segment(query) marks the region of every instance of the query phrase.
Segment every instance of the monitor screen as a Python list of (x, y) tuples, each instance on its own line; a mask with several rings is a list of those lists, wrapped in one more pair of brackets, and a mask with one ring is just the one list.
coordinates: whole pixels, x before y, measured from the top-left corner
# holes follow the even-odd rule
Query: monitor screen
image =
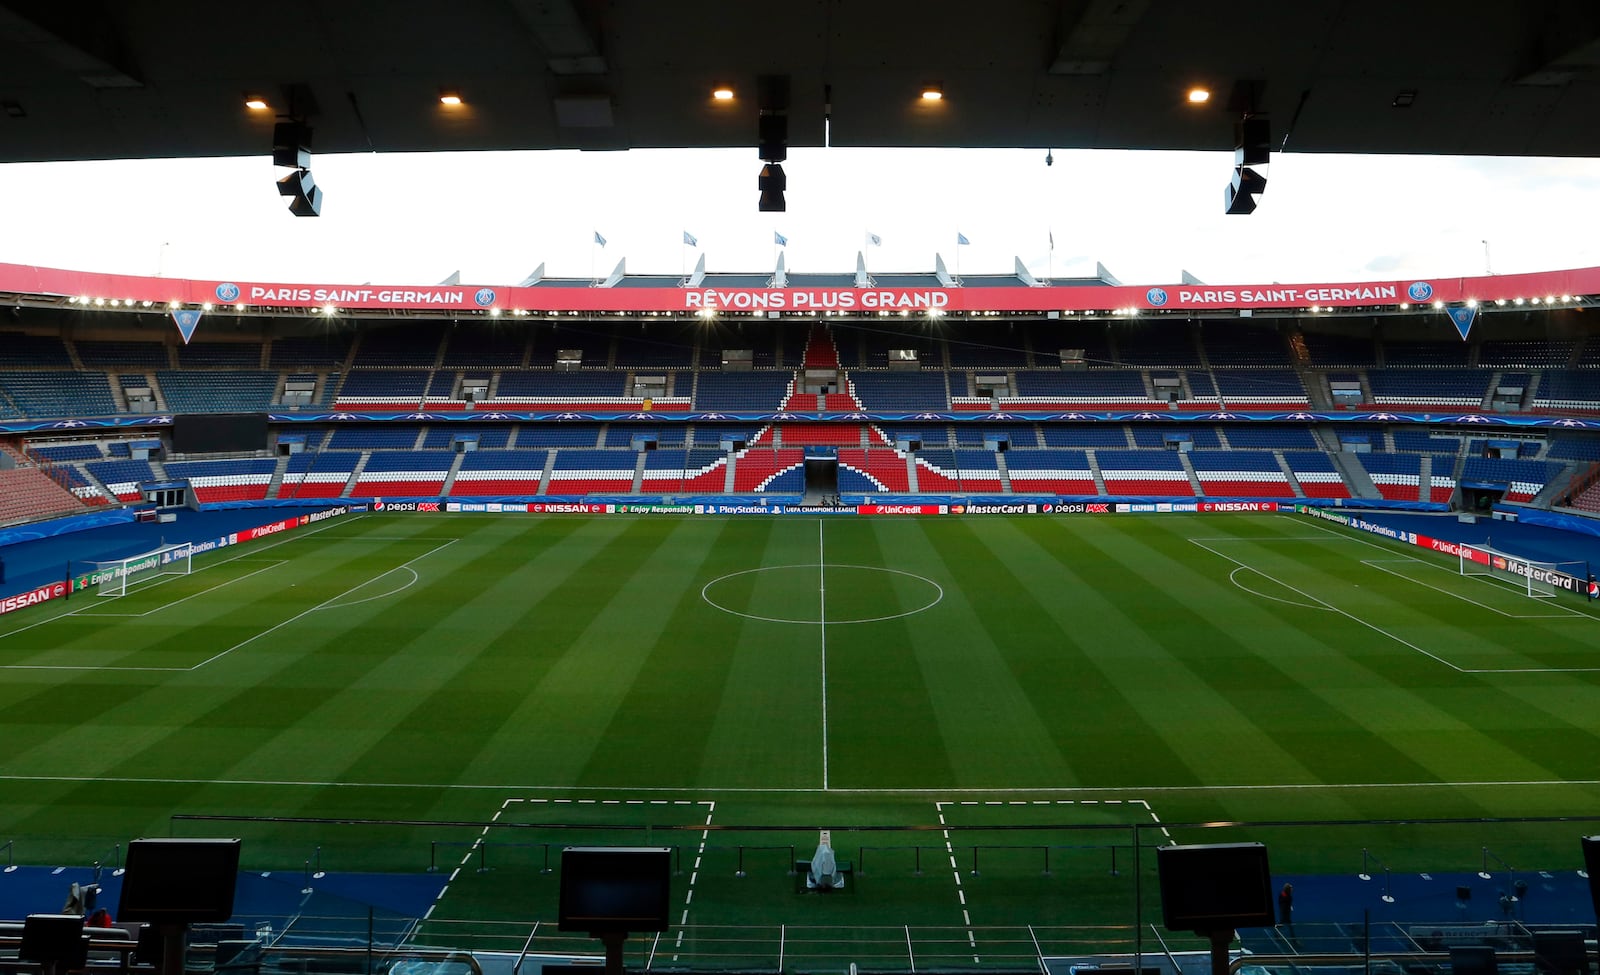
[(1259, 843), (1201, 845), (1176, 845), (1157, 848), (1164, 925), (1172, 930), (1206, 932), (1272, 925), (1274, 905), (1266, 847)]
[(232, 915), (240, 851), (239, 839), (140, 839), (129, 843), (118, 913), (119, 921), (184, 924), (227, 921)]
[(667, 930), (669, 910), (671, 861), (669, 848), (566, 848), (562, 853), (559, 904), (559, 930), (599, 934), (611, 932), (658, 932)]
[(84, 930), (84, 919), (76, 915), (35, 914), (25, 917), (22, 937), (18, 951), (18, 959), (44, 964), (59, 963), (66, 968), (81, 968), (86, 964), (88, 938)]

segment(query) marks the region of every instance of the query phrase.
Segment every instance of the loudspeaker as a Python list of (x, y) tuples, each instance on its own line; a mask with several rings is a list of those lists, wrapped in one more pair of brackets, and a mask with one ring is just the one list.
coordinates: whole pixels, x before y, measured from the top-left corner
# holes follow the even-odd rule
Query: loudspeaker
[(1266, 846), (1259, 843), (1176, 845), (1156, 848), (1164, 926), (1173, 931), (1193, 931), (1205, 934), (1247, 927), (1268, 927), (1274, 924), (1274, 904)]

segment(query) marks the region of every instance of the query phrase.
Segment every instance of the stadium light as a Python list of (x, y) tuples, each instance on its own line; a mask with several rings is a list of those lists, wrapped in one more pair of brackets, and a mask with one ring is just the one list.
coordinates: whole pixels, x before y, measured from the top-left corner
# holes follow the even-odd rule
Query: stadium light
[(268, 110), (269, 106), (264, 97), (258, 94), (247, 94), (244, 100), (244, 104), (247, 109), (256, 112)]
[(931, 82), (923, 85), (920, 95), (922, 101), (927, 102), (937, 102), (943, 100), (942, 84), (935, 82)]
[(724, 84), (718, 84), (712, 88), (712, 97), (715, 101), (724, 102), (729, 102), (733, 100), (735, 96), (735, 91), (731, 86)]
[(449, 107), (458, 107), (464, 104), (464, 100), (459, 92), (453, 89), (442, 89), (439, 95), (439, 102), (443, 105)]
[(1191, 88), (1187, 93), (1187, 101), (1191, 104), (1197, 105), (1206, 103), (1210, 100), (1211, 94), (1209, 90), (1203, 87), (1196, 86)]

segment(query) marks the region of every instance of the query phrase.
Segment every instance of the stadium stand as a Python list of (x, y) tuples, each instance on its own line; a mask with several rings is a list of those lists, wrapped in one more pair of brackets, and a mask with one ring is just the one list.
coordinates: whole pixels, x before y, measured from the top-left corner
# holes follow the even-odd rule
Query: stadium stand
[(1326, 453), (1303, 451), (1285, 451), (1283, 455), (1304, 495), (1309, 498), (1348, 498), (1352, 496), (1343, 478)]
[(1223, 434), (1231, 447), (1238, 449), (1289, 449), (1305, 451), (1315, 451), (1322, 448), (1308, 427), (1275, 423), (1268, 425), (1264, 424), (1259, 426), (1234, 424), (1223, 427)]
[(1187, 322), (1126, 322), (1113, 324), (1110, 329), (1119, 362), (1125, 365), (1139, 366), (1198, 367), (1202, 365), (1199, 355), (1195, 332)]
[(863, 408), (870, 410), (901, 411), (941, 411), (949, 409), (950, 403), (945, 372), (865, 372), (860, 371), (849, 374), (856, 395)]
[(1263, 370), (1235, 371), (1214, 370), (1212, 374), (1220, 400), (1229, 408), (1250, 409), (1306, 408), (1309, 404), (1307, 393), (1298, 375), (1289, 370)]
[(0, 371), (0, 388), (24, 415), (30, 417), (85, 417), (114, 415), (118, 412), (106, 374), (101, 372), (51, 371)]
[(156, 480), (149, 462), (143, 460), (117, 459), (86, 463), (87, 470), (98, 480), (120, 501), (131, 501), (140, 499), (139, 485)]
[(127, 369), (148, 367), (155, 368), (166, 368), (172, 365), (168, 346), (158, 341), (128, 340), (78, 340), (73, 343), (80, 362), (87, 368)]
[(1485, 371), (1468, 369), (1407, 369), (1386, 368), (1368, 370), (1368, 380), (1375, 405), (1403, 407), (1416, 406), (1456, 406), (1478, 408), (1484, 399), (1491, 374)]
[(1466, 366), (1470, 364), (1471, 346), (1460, 341), (1384, 340), (1383, 347), (1385, 365), (1392, 366)]
[(261, 365), (264, 350), (259, 342), (192, 342), (188, 344), (175, 346), (179, 368), (198, 368), (258, 369)]
[(303, 452), (291, 455), (277, 495), (281, 499), (339, 498), (361, 459), (360, 453), (353, 451), (326, 451), (322, 452)]
[(516, 495), (533, 495), (538, 494), (548, 460), (548, 450), (531, 450), (480, 449), (466, 454), (451, 486), (450, 497)]
[(370, 454), (350, 493), (351, 497), (436, 497), (442, 494), (446, 476), (457, 456), (454, 452), (426, 451), (411, 450), (386, 452), (381, 451)]
[(74, 366), (63, 339), (54, 335), (40, 335), (18, 331), (0, 331), (0, 367), (30, 367), (60, 369), (69, 369)]
[(276, 468), (276, 461), (271, 459), (245, 459), (207, 461), (167, 462), (164, 467), (169, 479), (187, 480), (197, 500), (202, 503), (229, 501), (258, 500), (266, 497), (268, 487)]
[(722, 493), (725, 487), (728, 469), (726, 456), (717, 450), (660, 449), (646, 453), (640, 489), (645, 494), (708, 493)]
[(770, 449), (764, 448), (750, 448), (735, 454), (734, 491), (742, 493), (753, 492), (779, 494), (800, 493), (804, 488), (804, 450), (789, 448)]
[(1374, 453), (1351, 455), (1358, 457), (1382, 497), (1387, 500), (1418, 501), (1421, 467), (1421, 456), (1408, 453)]
[(1012, 493), (1042, 493), (1072, 495), (1094, 495), (1098, 493), (1086, 451), (1077, 449), (1058, 449), (1054, 450), (1012, 450), (1005, 454)]
[(379, 411), (407, 410), (419, 408), (425, 394), (430, 375), (427, 371), (409, 370), (366, 370), (353, 370), (346, 375), (335, 399), (335, 406), (342, 410), (365, 409)]
[(1531, 408), (1536, 411), (1547, 412), (1589, 413), (1600, 412), (1600, 372), (1586, 371), (1547, 371), (1542, 374), (1541, 381), (1532, 399)]
[(1318, 367), (1361, 367), (1375, 365), (1377, 361), (1376, 344), (1371, 335), (1347, 335), (1335, 333), (1304, 332), (1300, 337), (1311, 364)]
[(633, 491), (634, 475), (639, 456), (637, 452), (600, 449), (568, 449), (557, 450), (545, 493), (552, 495), (625, 494)]
[(1562, 465), (1545, 461), (1467, 456), (1460, 480), (1464, 483), (1480, 482), (1506, 485), (1505, 501), (1528, 502), (1560, 471)]
[(484, 367), (513, 368), (523, 365), (529, 350), (528, 332), (519, 330), (461, 326), (451, 330), (442, 363), (443, 367)]
[(0, 524), (11, 524), (82, 511), (85, 502), (41, 469), (29, 466), (0, 470)]
[(158, 370), (156, 374), (159, 387), (170, 411), (180, 413), (215, 413), (262, 412), (270, 410), (281, 381), (276, 373), (257, 370), (239, 370), (194, 372), (179, 370)]
[(1290, 360), (1284, 337), (1273, 328), (1247, 325), (1242, 323), (1230, 323), (1221, 327), (1202, 328), (1201, 337), (1206, 359), (1212, 367), (1268, 366), (1289, 366)]
[(269, 364), (275, 368), (342, 368), (350, 357), (351, 339), (347, 332), (327, 332), (319, 335), (288, 336), (275, 339), (269, 344)]
[(1002, 399), (1003, 407), (1018, 409), (1075, 409), (1094, 410), (1117, 409), (1147, 409), (1156, 404), (1146, 391), (1142, 374), (1136, 371), (1065, 372), (1058, 371), (1019, 371), (1016, 375), (1016, 396)]
[(1180, 454), (1174, 451), (1097, 450), (1095, 454), (1108, 495), (1193, 496), (1194, 492), (1187, 472), (1183, 466)]
[(1272, 454), (1260, 451), (1194, 451), (1188, 457), (1205, 496), (1216, 497), (1295, 497), (1286, 475)]
[(600, 437), (602, 428), (598, 423), (575, 422), (571, 423), (536, 424), (524, 424), (518, 427), (516, 441), (517, 447), (595, 447)]
[(334, 429), (326, 445), (331, 450), (409, 450), (415, 447), (421, 428), (407, 424), (375, 424), (360, 426), (341, 426)]
[(704, 411), (770, 411), (776, 409), (789, 395), (794, 377), (790, 373), (753, 371), (728, 373), (702, 372), (699, 376), (694, 395), (694, 408)]
[(433, 367), (439, 356), (446, 332), (446, 323), (435, 321), (376, 327), (363, 332), (352, 363), (353, 367)]
[(1071, 426), (1045, 425), (1041, 427), (1042, 440), (1046, 447), (1099, 447), (1126, 448), (1130, 445), (1127, 427), (1120, 424), (1091, 424), (1093, 425)]
[(898, 450), (885, 448), (857, 449), (846, 448), (839, 451), (839, 488), (842, 493), (902, 493), (910, 491), (907, 456)]

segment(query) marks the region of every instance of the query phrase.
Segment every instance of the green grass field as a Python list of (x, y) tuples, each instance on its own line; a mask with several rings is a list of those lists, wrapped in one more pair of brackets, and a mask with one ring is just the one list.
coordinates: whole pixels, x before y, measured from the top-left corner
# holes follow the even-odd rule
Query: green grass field
[[(555, 875), (542, 870), (566, 844), (625, 843), (678, 846), (687, 951), (723, 951), (710, 931), (747, 925), (919, 925), (966, 932), (925, 950), (968, 954), (1009, 924), (1129, 923), (1134, 917), (1134, 846), (1153, 878), (1152, 845), (1263, 838), (1278, 872), (1355, 872), (1366, 847), (1396, 870), (1476, 870), (1484, 847), (1520, 868), (1577, 866), (1577, 838), (1595, 823), (1200, 828), (1170, 823), (1586, 816), (1600, 812), (1600, 617), (1575, 597), (1537, 601), (1488, 579), (1460, 577), (1453, 561), (1289, 515), (876, 519), (363, 515), (203, 557), (190, 576), (163, 578), (116, 599), (85, 597), (0, 620), (0, 843), (12, 839), (18, 863), (88, 863), (135, 835), (239, 835), (252, 868), (419, 871), (433, 865), (456, 876), (429, 923), (471, 920), (488, 943), (496, 922), (554, 917)], [(809, 857), (821, 826), (860, 871), (848, 893), (797, 894), (790, 856)], [(866, 959), (880, 938), (911, 938), (898, 927), (848, 934)], [(505, 928), (504, 946), (520, 947), (526, 925)]]

